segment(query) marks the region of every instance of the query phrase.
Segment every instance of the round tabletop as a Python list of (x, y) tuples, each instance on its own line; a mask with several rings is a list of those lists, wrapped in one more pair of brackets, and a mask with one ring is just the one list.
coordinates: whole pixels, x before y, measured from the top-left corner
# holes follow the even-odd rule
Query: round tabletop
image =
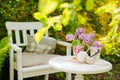
[(73, 73), (82, 74), (94, 74), (106, 72), (112, 69), (112, 64), (107, 61), (103, 60), (104, 59), (100, 59), (96, 60), (94, 64), (80, 63), (76, 61), (73, 60), (73, 57), (75, 56), (58, 56), (60, 57), (55, 57), (51, 59), (50, 59), (49, 63), (53, 68), (61, 71)]

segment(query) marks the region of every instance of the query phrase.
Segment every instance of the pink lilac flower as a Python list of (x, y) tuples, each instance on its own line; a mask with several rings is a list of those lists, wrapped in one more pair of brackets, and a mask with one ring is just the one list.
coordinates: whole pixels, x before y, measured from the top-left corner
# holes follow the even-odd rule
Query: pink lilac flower
[(75, 36), (72, 34), (67, 34), (66, 37), (66, 41), (70, 41), (75, 40)]
[(77, 46), (73, 46), (73, 51), (75, 55), (77, 54), (85, 48), (83, 46), (75, 45)]
[(81, 34), (85, 34), (85, 30), (83, 28), (79, 28), (75, 30), (77, 31), (75, 33), (77, 36)]

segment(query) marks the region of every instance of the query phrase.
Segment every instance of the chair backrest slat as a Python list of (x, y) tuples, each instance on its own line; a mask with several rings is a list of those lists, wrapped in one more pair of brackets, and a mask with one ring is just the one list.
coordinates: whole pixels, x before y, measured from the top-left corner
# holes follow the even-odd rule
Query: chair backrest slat
[(18, 45), (20, 44), (20, 35), (19, 30), (15, 30), (15, 34), (17, 46)]
[[(10, 30), (8, 30), (8, 34), (12, 34), (12, 31)], [(10, 42), (13, 43), (12, 37), (11, 39), (10, 37)]]
[(27, 36), (26, 38), (27, 34), (26, 30), (23, 30), (23, 35), (24, 33), (23, 37), (23, 41), (24, 43), (28, 43), (27, 40)]
[(44, 25), (42, 23), (38, 22), (6, 22), (6, 27), (8, 31), (8, 34), (12, 34), (12, 37), (10, 37), (10, 42), (14, 44), (17, 44), (19, 46), (26, 46), (27, 44), (27, 35), (29, 34), (30, 35), (34, 35), (36, 30), (36, 32)]
[(30, 30), (30, 35), (34, 35), (34, 30), (32, 30), (34, 29)]

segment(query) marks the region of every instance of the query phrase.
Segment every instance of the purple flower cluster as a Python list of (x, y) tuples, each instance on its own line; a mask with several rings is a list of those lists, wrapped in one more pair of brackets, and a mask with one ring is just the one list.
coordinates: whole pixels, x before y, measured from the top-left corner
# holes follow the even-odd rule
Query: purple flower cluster
[(66, 37), (66, 41), (71, 41), (75, 40), (75, 36), (72, 34), (67, 34)]
[(87, 34), (86, 34), (84, 29), (83, 28), (79, 28), (77, 29), (76, 30), (75, 35), (71, 34), (67, 34), (66, 37), (67, 42), (68, 41), (72, 41), (76, 39), (78, 39), (83, 40), (81, 41), (85, 44), (91, 43), (93, 40), (92, 41), (93, 37), (93, 33)]
[(92, 46), (93, 47), (97, 48), (100, 52), (101, 48), (102, 50), (103, 44), (100, 44), (100, 41), (97, 41), (93, 43)]
[(78, 38), (82, 40), (82, 44), (85, 44), (92, 43), (93, 39), (93, 33), (87, 34), (86, 34), (84, 29), (83, 28), (80, 28), (76, 29), (76, 33), (75, 33), (77, 37), (78, 35)]
[[(99, 51), (101, 49), (103, 45), (102, 44), (98, 44), (98, 42), (94, 42), (93, 44), (94, 39), (93, 41), (94, 35), (94, 33), (92, 33), (86, 34), (85, 30), (83, 28), (79, 28), (77, 29), (76, 30), (74, 35), (72, 34), (67, 34), (66, 36), (66, 40), (69, 41), (74, 41), (75, 43), (75, 39), (76, 40), (80, 40), (81, 43), (79, 43), (76, 41), (76, 42), (73, 46), (73, 52), (78, 53), (80, 52), (78, 51), (84, 50), (84, 46), (88, 46), (89, 44), (89, 46), (93, 47), (98, 48)], [(92, 45), (93, 46), (91, 46), (91, 45)]]
[(102, 43), (101, 45), (99, 41), (95, 41), (97, 42), (94, 42), (90, 48), (91, 56), (93, 56), (100, 52), (101, 48), (102, 50), (103, 45)]
[(85, 30), (83, 28), (80, 28), (76, 29), (75, 35), (76, 33), (76, 35), (85, 34)]

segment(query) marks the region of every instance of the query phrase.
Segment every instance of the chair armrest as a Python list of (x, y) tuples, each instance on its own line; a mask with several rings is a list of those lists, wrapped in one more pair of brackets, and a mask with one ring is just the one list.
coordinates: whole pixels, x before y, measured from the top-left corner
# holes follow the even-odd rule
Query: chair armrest
[(64, 41), (57, 41), (57, 44), (61, 44), (60, 45), (72, 47), (72, 44)]
[(10, 47), (15, 51), (19, 53), (22, 52), (22, 48), (21, 48), (15, 44), (11, 44), (10, 42)]
[[(15, 44), (10, 44), (11, 49), (10, 52), (10, 64), (12, 65), (15, 59), (15, 64), (16, 62), (15, 68), (21, 71), (22, 69), (22, 53), (21, 55), (22, 51), (22, 48), (21, 48)], [(15, 58), (14, 55), (15, 57), (14, 53), (13, 55), (14, 51), (18, 52), (16, 54), (16, 59), (13, 58)]]
[(67, 42), (61, 41), (57, 41), (57, 45), (58, 44), (65, 46), (66, 46), (66, 54), (67, 56), (71, 55), (71, 52), (72, 44)]

